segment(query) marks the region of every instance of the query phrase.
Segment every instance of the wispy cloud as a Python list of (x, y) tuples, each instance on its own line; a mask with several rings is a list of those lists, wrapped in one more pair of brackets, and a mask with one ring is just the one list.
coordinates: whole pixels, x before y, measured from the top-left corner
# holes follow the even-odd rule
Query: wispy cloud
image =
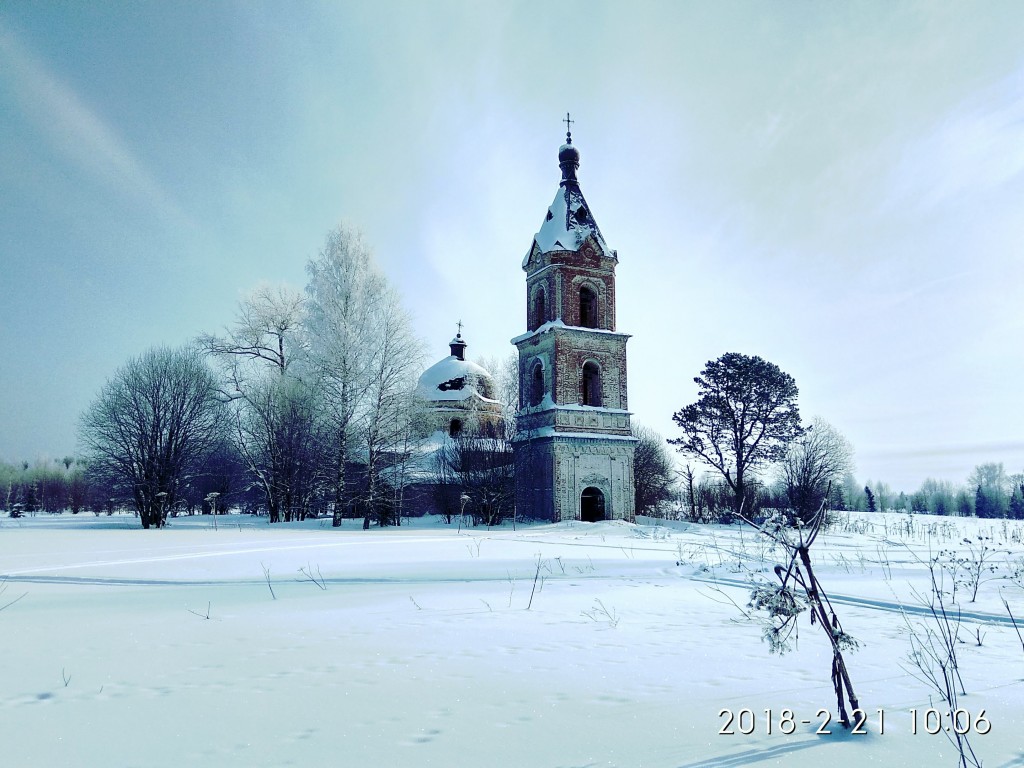
[(178, 224), (191, 224), (189, 218), (131, 150), (125, 140), (71, 88), (49, 69), (43, 61), (0, 20), (0, 69), (5, 72), (16, 100), (28, 120), (58, 153), (80, 169), (130, 197), (146, 201), (163, 216)]
[(865, 457), (876, 459), (881, 458), (896, 458), (949, 457), (969, 458), (987, 454), (999, 457), (1024, 453), (1024, 441), (995, 441), (991, 442), (956, 445), (939, 445), (923, 448), (904, 445), (887, 449), (876, 450), (864, 453)]
[(1024, 174), (1024, 66), (996, 82), (958, 105), (922, 135), (918, 136), (905, 147), (902, 157), (893, 171), (891, 193), (887, 202), (892, 208), (929, 210), (971, 195), (984, 194), (995, 190)]

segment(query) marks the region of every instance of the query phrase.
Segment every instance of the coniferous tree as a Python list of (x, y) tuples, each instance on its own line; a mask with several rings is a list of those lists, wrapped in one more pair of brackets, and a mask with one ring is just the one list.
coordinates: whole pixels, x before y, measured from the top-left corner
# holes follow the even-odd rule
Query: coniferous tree
[(864, 491), (865, 495), (867, 499), (867, 511), (873, 513), (878, 511), (876, 501), (874, 495), (869, 486), (865, 486)]
[(780, 460), (791, 442), (803, 433), (797, 401), (798, 390), (793, 378), (774, 364), (759, 357), (727, 352), (717, 360), (709, 361), (695, 381), (700, 393), (698, 400), (675, 413), (672, 418), (683, 431), (683, 437), (669, 440), (680, 452), (700, 459), (720, 473), (731, 494), (733, 513), (752, 514), (755, 498), (752, 477), (759, 466)]
[(989, 493), (979, 484), (976, 489), (975, 498), (975, 513), (978, 518), (990, 518), (995, 517), (994, 505)]
[(1009, 517), (1016, 520), (1024, 520), (1024, 485), (1016, 485), (1011, 496), (1008, 509)]

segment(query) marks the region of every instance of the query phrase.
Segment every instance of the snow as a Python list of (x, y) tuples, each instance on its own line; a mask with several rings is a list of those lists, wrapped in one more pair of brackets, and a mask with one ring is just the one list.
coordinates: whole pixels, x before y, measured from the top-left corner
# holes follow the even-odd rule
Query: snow
[[(174, 518), (169, 529), (142, 531), (132, 516), (58, 516), (0, 520), (0, 571), (7, 577), (1, 609), (0, 716), (5, 765), (16, 766), (607, 766), (657, 768), (768, 766), (955, 766), (955, 756), (945, 735), (911, 734), (910, 710), (930, 707), (930, 688), (910, 674), (908, 624), (926, 625), (915, 595), (927, 592), (927, 558), (991, 535), (1001, 568), (1024, 557), (1021, 523), (892, 515), (844, 515), (814, 546), (815, 570), (860, 650), (846, 655), (852, 682), (869, 717), (869, 735), (853, 736), (833, 724), (831, 735), (815, 735), (819, 710), (835, 707), (829, 677), (831, 656), (821, 631), (800, 619), (799, 648), (784, 656), (769, 655), (758, 625), (741, 617), (753, 574), (769, 575), (779, 555), (749, 527), (614, 522), (457, 529), (430, 518), (396, 529), (360, 531), (361, 521), (333, 530), (327, 520), (269, 527), (264, 519), (233, 515), (217, 518)], [(959, 703), (975, 715), (984, 710), (992, 732), (971, 739), (986, 767), (1007, 768), (1024, 765), (1024, 651), (999, 598), (1024, 617), (1024, 589), (1004, 578), (982, 584), (975, 604), (960, 599), (965, 618), (957, 650), (967, 694)], [(721, 735), (724, 710), (750, 709), (757, 725), (751, 734)], [(764, 728), (764, 709), (792, 709), (801, 722), (790, 735)], [(877, 733), (878, 709), (885, 712), (885, 733)]]
[(578, 404), (566, 404), (554, 406), (557, 410), (564, 411), (587, 412), (600, 412), (612, 414), (621, 414), (630, 415), (633, 413), (625, 409), (609, 408), (608, 407), (584, 405)]
[[(589, 238), (593, 238), (601, 251), (611, 253), (578, 186), (574, 184), (565, 184), (560, 186), (540, 228), (534, 238), (534, 243), (541, 253), (548, 253), (554, 251), (578, 251)], [(525, 269), (533, 250), (533, 246), (522, 262)]]
[(555, 427), (551, 426), (547, 426), (529, 431), (529, 438), (548, 437), (557, 437), (584, 438), (606, 440), (615, 440), (631, 442), (638, 442), (637, 438), (632, 436), (608, 434), (601, 432), (589, 432), (579, 431), (579, 432), (559, 430)]
[(417, 396), (429, 401), (462, 401), (475, 396), (484, 401), (493, 403), (498, 401), (484, 396), (478, 389), (477, 382), (490, 380), (491, 376), (485, 369), (473, 362), (460, 359), (452, 355), (439, 361), (425, 371), (418, 381)]
[(541, 325), (536, 329), (517, 336), (511, 339), (509, 342), (515, 345), (534, 336), (542, 334), (556, 329), (573, 328), (582, 328), (589, 333), (601, 334), (626, 338), (631, 338), (631, 334), (605, 329), (594, 328), (579, 326), (567, 326), (561, 318), (557, 318), (554, 320), (548, 321)]

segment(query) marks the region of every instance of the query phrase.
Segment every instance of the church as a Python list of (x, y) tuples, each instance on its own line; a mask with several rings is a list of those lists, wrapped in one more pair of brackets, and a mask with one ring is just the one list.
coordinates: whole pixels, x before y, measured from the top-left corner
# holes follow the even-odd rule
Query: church
[[(518, 519), (595, 521), (634, 518), (634, 455), (636, 440), (632, 435), (627, 399), (626, 344), (630, 336), (616, 330), (615, 293), (616, 251), (609, 248), (583, 195), (577, 178), (580, 156), (569, 131), (557, 155), (562, 180), (521, 265), (526, 274), (526, 332), (512, 339), (518, 351), (519, 398), (513, 447), (515, 513)], [(494, 425), (501, 414), (489, 373), (465, 359), (465, 344), (460, 333), (450, 344), (451, 354), (427, 370), (420, 379), (418, 392), (431, 411), (430, 428), (435, 440), (452, 439)]]

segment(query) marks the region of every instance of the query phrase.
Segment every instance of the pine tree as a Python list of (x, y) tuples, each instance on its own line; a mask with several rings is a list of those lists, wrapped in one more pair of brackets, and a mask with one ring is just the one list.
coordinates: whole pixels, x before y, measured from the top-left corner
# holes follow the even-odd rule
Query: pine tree
[(864, 490), (867, 500), (868, 512), (874, 513), (878, 511), (876, 501), (874, 495), (869, 486), (865, 486)]
[(975, 497), (975, 513), (978, 518), (988, 518), (993, 517), (993, 502), (980, 484), (977, 487)]
[(1014, 489), (1009, 504), (1009, 517), (1018, 520), (1024, 520), (1024, 485), (1017, 485)]

